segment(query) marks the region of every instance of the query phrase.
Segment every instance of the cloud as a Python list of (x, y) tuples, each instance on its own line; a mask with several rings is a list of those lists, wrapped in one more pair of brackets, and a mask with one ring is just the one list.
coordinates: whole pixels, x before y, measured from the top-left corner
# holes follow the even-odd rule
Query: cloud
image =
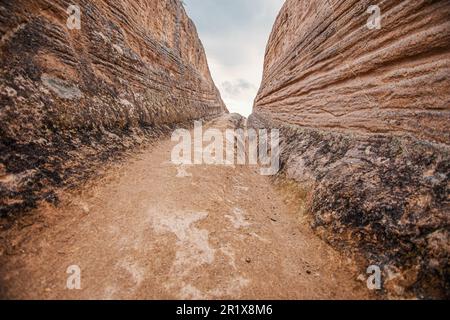
[(284, 0), (184, 0), (187, 12), (196, 25), (201, 40), (205, 48), (212, 76), (221, 93), (226, 104), (230, 111), (240, 113), (247, 116), (251, 113), (254, 99), (261, 83), (265, 49), (273, 24)]
[(225, 94), (232, 98), (237, 98), (242, 95), (245, 91), (252, 90), (250, 89), (256, 90), (256, 86), (251, 83), (243, 79), (238, 79), (232, 82), (228, 81), (223, 82), (221, 86), (224, 90)]

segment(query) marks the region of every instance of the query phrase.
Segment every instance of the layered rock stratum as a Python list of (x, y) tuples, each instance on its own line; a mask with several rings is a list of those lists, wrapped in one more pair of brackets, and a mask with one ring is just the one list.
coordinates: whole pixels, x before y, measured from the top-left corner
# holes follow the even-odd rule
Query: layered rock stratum
[[(383, 269), (385, 293), (396, 295), (423, 297), (449, 297), (450, 211), (449, 176), (450, 168), (450, 4), (447, 0), (435, 1), (407, 0), (378, 1), (332, 0), (287, 0), (278, 16), (267, 46), (262, 84), (255, 102), (254, 111), (248, 122), (252, 126), (281, 128), (282, 138), (282, 174), (311, 187), (310, 211), (312, 215), (312, 225), (327, 241), (362, 258), (364, 265), (375, 264)], [(369, 28), (367, 23), (373, 12), (366, 12), (371, 5), (378, 5), (381, 13), (381, 28)]]
[(0, 7), (0, 193), (0, 215), (6, 216), (33, 206), (41, 199), (56, 203), (55, 188), (74, 185), (92, 174), (93, 168), (138, 144), (157, 136), (177, 125), (196, 119), (208, 118), (225, 113), (226, 109), (211, 78), (204, 50), (193, 23), (186, 14), (180, 0), (120, 0), (76, 1), (80, 9), (80, 29), (74, 28), (74, 11), (68, 10), (73, 2), (64, 0), (0, 0)]

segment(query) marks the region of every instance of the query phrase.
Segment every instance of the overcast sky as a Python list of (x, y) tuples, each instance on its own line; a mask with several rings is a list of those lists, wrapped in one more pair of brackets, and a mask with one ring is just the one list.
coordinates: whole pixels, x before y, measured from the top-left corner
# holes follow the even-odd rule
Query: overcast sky
[(205, 48), (209, 64), (213, 78), (230, 112), (237, 112), (245, 116), (250, 115), (253, 105), (253, 101), (261, 83), (265, 48), (275, 19), (285, 0), (184, 0), (186, 10), (196, 25), (201, 40)]

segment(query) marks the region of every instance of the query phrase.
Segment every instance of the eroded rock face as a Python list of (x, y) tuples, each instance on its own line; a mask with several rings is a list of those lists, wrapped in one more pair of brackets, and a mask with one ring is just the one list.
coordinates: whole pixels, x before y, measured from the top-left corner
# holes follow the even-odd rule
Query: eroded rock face
[(1, 0), (0, 5), (0, 122), (0, 215), (10, 214), (34, 205), (41, 198), (56, 202), (54, 187), (68, 185), (86, 176), (95, 163), (111, 158), (134, 145), (168, 130), (176, 124), (223, 114), (226, 109), (211, 78), (204, 51), (193, 23), (187, 16), (180, 0), (141, 0), (125, 1), (121, 0), (77, 1), (80, 7), (81, 29), (70, 30), (66, 22), (72, 12), (66, 12), (72, 2), (63, 0)]
[[(364, 258), (364, 263), (380, 265), (384, 272), (384, 288), (389, 294), (402, 295), (414, 294), (419, 297), (448, 297), (450, 293), (448, 260), (450, 253), (450, 179), (450, 4), (447, 0), (437, 1), (396, 0), (384, 1), (287, 0), (278, 17), (267, 47), (263, 82), (255, 102), (254, 114), (249, 119), (249, 126), (281, 128), (283, 173), (301, 183), (310, 185), (312, 192), (310, 207), (315, 229), (333, 245), (349, 250)], [(379, 4), (382, 16), (380, 29), (369, 29), (367, 8)]]
[[(400, 133), (407, 132), (424, 139), (446, 143), (450, 142), (450, 92), (449, 88), (450, 60), (450, 6), (448, 1), (399, 0), (387, 1), (346, 1), (328, 0), (310, 1), (306, 0), (296, 1), (291, 0), (286, 2), (277, 19), (267, 47), (264, 77), (256, 102), (256, 111), (268, 112), (276, 119), (303, 126), (325, 128), (355, 132)], [(377, 2), (381, 11), (381, 29), (371, 29), (367, 28), (367, 20), (372, 16), (365, 11)]]

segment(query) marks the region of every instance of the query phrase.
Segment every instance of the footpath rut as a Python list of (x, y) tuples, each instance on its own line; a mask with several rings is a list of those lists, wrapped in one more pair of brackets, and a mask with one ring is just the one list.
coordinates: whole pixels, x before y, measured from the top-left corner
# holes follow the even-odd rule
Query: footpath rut
[[(0, 293), (2, 298), (53, 299), (367, 299), (368, 292), (363, 283), (357, 280), (356, 268), (347, 260), (314, 235), (301, 213), (302, 199), (285, 189), (289, 186), (273, 184), (269, 178), (260, 175), (257, 166), (217, 166), (205, 165), (178, 167), (170, 162), (171, 151), (175, 143), (166, 139), (123, 162), (109, 169), (101, 177), (64, 197), (58, 209), (45, 204), (33, 213), (34, 223), (21, 222), (3, 237), (3, 249), (0, 253)], [(81, 271), (81, 290), (66, 289), (67, 267), (78, 265)]]

